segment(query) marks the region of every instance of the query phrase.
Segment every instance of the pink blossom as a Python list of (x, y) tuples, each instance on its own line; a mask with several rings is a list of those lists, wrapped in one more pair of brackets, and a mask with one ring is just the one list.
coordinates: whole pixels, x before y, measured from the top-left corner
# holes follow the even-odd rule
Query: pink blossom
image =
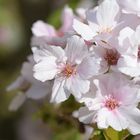
[(67, 99), (71, 93), (77, 98), (81, 98), (82, 94), (85, 94), (89, 89), (90, 83), (88, 79), (95, 75), (99, 74), (100, 68), (100, 60), (97, 59), (89, 56), (88, 49), (83, 39), (77, 36), (73, 36), (70, 38), (68, 38), (67, 43), (65, 50), (64, 51), (61, 47), (55, 46), (49, 46), (44, 48), (36, 49), (38, 48), (33, 48), (34, 58), (37, 64), (34, 67), (34, 72), (35, 70), (34, 77), (37, 79), (43, 82), (50, 80), (55, 79), (52, 93), (52, 97), (51, 101), (56, 102), (61, 102)]
[(82, 107), (79, 111), (79, 120), (85, 123), (94, 123), (96, 122), (99, 128), (102, 129), (107, 128), (110, 126), (114, 129), (118, 131), (122, 131), (124, 129), (128, 129), (132, 134), (136, 134), (140, 133), (140, 123), (139, 119), (140, 115), (140, 110), (136, 107), (138, 107), (139, 99), (139, 92), (138, 88), (131, 83), (127, 78), (122, 75), (117, 73), (112, 73), (114, 74), (108, 74), (101, 76), (97, 79), (94, 80), (94, 84), (96, 85), (97, 89), (96, 91), (92, 91), (95, 96), (95, 98), (89, 96), (85, 97), (83, 97), (80, 101), (85, 103), (86, 107)]
[(74, 16), (72, 9), (67, 6), (66, 5), (62, 13), (62, 17), (61, 22), (62, 20), (62, 27), (61, 25), (60, 29), (56, 30), (53, 26), (40, 20), (34, 23), (32, 29), (33, 36), (32, 41), (32, 46), (36, 46), (45, 44), (45, 43), (53, 45), (65, 45), (65, 42), (67, 37), (66, 33), (67, 33), (72, 30), (72, 24)]

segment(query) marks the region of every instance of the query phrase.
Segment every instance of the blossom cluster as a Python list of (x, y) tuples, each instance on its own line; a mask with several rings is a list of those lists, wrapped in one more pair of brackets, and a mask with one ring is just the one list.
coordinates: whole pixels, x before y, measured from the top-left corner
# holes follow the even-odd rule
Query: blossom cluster
[(111, 127), (117, 131), (121, 131), (127, 129), (131, 134), (135, 135), (140, 133), (140, 111), (138, 106), (140, 101), (140, 24), (140, 1), (126, 0), (104, 0), (96, 7), (92, 9), (80, 9), (75, 15), (70, 7), (66, 6), (65, 7), (62, 13), (62, 26), (58, 29), (56, 29), (51, 25), (40, 20), (33, 24), (32, 29), (33, 36), (31, 42), (31, 47), (33, 54), (28, 57), (28, 61), (23, 64), (20, 77), (11, 85), (8, 88), (8, 90), (19, 89), (20, 93), (15, 97), (10, 106), (10, 110), (15, 110), (28, 98), (37, 100), (48, 96), (47, 100), (54, 104), (58, 104), (68, 99), (70, 95), (74, 96), (76, 101), (84, 105), (79, 110), (77, 116), (80, 122), (87, 124), (96, 123), (99, 129), (104, 129)]

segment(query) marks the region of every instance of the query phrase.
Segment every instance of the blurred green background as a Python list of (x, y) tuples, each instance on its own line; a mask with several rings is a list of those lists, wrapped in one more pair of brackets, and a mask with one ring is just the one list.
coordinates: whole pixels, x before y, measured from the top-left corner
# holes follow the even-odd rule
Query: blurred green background
[[(33, 119), (32, 113), (36, 115), (36, 111), (39, 105), (34, 102), (30, 102), (16, 112), (12, 112), (8, 111), (8, 106), (11, 100), (15, 93), (7, 93), (5, 89), (10, 83), (16, 79), (16, 77), (20, 74), (20, 70), (22, 62), (26, 60), (26, 56), (31, 53), (30, 45), (31, 31), (31, 27), (34, 21), (41, 19), (51, 24), (58, 28), (60, 24), (60, 14), (65, 5), (69, 5), (73, 9), (81, 5), (92, 5), (86, 0), (80, 1), (82, 0), (0, 0), (0, 140), (47, 140), (51, 139), (51, 132), (49, 128), (45, 125), (41, 123), (38, 119)], [(65, 127), (65, 124), (62, 128), (65, 135), (65, 137), (63, 133), (59, 132), (59, 134), (53, 135), (53, 139), (59, 140), (68, 139), (72, 140), (76, 140), (80, 139), (80, 136), (75, 128), (64, 131)], [(94, 4), (98, 2), (95, 0), (88, 0)], [(39, 131), (39, 136), (36, 135)], [(38, 127), (38, 129), (35, 128)]]

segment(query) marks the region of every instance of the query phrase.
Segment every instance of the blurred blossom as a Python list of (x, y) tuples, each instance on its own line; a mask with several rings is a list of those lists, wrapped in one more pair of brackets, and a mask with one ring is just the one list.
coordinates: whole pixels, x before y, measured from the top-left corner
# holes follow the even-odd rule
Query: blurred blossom
[(82, 140), (89, 140), (90, 137), (93, 132), (93, 128), (89, 126), (85, 126), (85, 129), (86, 131), (84, 135), (84, 139)]
[(36, 110), (37, 109), (30, 104), (27, 104), (29, 105), (25, 107), (27, 108), (25, 108), (23, 117), (22, 117), (17, 126), (18, 140), (52, 140), (51, 132), (48, 126), (41, 121), (40, 119), (34, 120), (33, 120), (31, 116), (32, 116), (32, 115)]
[(132, 140), (140, 140), (140, 135), (139, 135), (137, 136)]
[(50, 81), (43, 83), (37, 80), (33, 77), (33, 66), (35, 63), (31, 54), (29, 57), (28, 55), (28, 61), (24, 62), (22, 66), (21, 72), (21, 76), (18, 77), (12, 84), (7, 87), (7, 91), (17, 90), (19, 91), (18, 93), (12, 101), (9, 107), (9, 108), (11, 111), (15, 111), (25, 102), (26, 98), (35, 99), (33, 100), (38, 100), (47, 96), (48, 100), (50, 97), (49, 98), (51, 91), (52, 90), (50, 90), (52, 86), (52, 82)]
[(1, 27), (0, 28), (0, 43), (3, 44), (9, 40), (10, 36), (10, 31), (9, 33), (8, 29)]

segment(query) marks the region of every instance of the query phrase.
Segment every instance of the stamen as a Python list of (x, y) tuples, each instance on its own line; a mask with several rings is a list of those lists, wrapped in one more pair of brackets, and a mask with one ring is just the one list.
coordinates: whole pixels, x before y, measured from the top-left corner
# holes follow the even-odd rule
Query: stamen
[(62, 71), (63, 76), (67, 77), (68, 79), (71, 75), (76, 74), (76, 67), (69, 64), (66, 64), (63, 70)]
[(63, 37), (64, 36), (64, 32), (60, 31), (57, 32), (58, 37)]
[(105, 60), (107, 61), (108, 65), (116, 65), (120, 56), (118, 52), (115, 50), (109, 49), (108, 48), (104, 57)]
[(117, 100), (110, 96), (110, 97), (107, 98), (105, 102), (105, 107), (109, 109), (109, 110), (113, 110), (118, 107), (119, 107), (120, 104), (119, 103)]
[(110, 27), (101, 27), (98, 33), (111, 33), (112, 32), (112, 28)]

